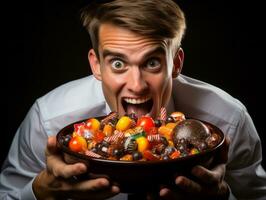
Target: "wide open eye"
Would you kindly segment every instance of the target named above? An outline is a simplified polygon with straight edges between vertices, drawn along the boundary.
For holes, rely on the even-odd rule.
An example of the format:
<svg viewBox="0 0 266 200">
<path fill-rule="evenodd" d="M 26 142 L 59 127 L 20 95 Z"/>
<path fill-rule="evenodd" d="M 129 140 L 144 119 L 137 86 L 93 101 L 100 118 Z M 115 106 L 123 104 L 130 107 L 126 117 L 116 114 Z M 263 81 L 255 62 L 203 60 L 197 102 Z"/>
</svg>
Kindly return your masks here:
<svg viewBox="0 0 266 200">
<path fill-rule="evenodd" d="M 118 59 L 114 59 L 116 60 L 112 60 L 111 65 L 114 70 L 122 70 L 123 69 L 125 65 L 124 62 Z"/>
<path fill-rule="evenodd" d="M 147 61 L 145 65 L 146 69 L 150 71 L 159 71 L 161 68 L 161 63 L 160 59 L 156 58 L 151 58 L 148 60 Z"/>
</svg>

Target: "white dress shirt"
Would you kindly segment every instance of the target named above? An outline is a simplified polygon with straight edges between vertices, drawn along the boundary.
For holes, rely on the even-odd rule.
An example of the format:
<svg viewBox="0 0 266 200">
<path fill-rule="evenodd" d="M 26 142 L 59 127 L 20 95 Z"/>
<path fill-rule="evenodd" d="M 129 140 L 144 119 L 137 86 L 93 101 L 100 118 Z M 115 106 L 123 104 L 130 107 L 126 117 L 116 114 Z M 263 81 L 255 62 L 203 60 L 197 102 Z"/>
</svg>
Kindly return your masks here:
<svg viewBox="0 0 266 200">
<path fill-rule="evenodd" d="M 58 131 L 70 123 L 91 117 L 100 116 L 108 114 L 110 110 L 105 100 L 101 87 L 101 82 L 97 81 L 92 75 L 84 78 L 67 83 L 53 90 L 35 102 L 17 131 L 12 143 L 9 153 L 1 171 L 0 180 L 0 199 L 23 199 L 27 200 L 36 199 L 32 190 L 32 184 L 33 180 L 38 173 L 45 168 L 45 151 L 47 138 L 58 133 Z M 204 120 L 209 122 L 219 127 L 231 140 L 228 163 L 226 169 L 225 179 L 229 186 L 231 191 L 230 198 L 245 199 L 266 199 L 266 174 L 260 163 L 262 159 L 262 153 L 260 139 L 252 121 L 245 107 L 239 101 L 220 89 L 209 84 L 181 75 L 177 79 L 173 80 L 173 87 L 172 96 L 167 109 L 168 113 L 175 111 L 181 111 L 187 116 Z M 119 194 L 111 199 L 127 199 L 127 194 Z"/>
</svg>

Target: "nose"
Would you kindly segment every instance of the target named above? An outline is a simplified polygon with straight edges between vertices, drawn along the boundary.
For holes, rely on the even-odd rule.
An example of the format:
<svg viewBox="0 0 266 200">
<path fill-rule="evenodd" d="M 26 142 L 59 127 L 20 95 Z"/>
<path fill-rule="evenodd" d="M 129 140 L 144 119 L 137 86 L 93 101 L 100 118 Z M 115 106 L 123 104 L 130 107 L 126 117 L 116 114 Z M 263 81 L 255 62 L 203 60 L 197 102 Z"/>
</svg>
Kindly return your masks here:
<svg viewBox="0 0 266 200">
<path fill-rule="evenodd" d="M 128 76 L 127 86 L 128 90 L 135 94 L 140 95 L 144 94 L 147 90 L 148 88 L 148 84 L 145 79 L 145 76 L 143 76 L 143 73 L 139 67 L 135 66 L 134 67 L 132 66 L 130 70 L 129 77 Z"/>
</svg>

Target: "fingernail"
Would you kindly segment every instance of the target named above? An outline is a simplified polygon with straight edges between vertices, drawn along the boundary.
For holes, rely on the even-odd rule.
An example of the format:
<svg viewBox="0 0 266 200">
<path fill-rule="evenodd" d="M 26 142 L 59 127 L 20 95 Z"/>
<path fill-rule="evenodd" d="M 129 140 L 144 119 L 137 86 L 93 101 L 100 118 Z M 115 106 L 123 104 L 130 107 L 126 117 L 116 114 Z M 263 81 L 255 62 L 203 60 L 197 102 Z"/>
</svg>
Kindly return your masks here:
<svg viewBox="0 0 266 200">
<path fill-rule="evenodd" d="M 165 188 L 163 188 L 164 189 L 161 189 L 159 194 L 161 195 L 159 196 L 165 196 L 169 193 L 169 189 Z"/>
<path fill-rule="evenodd" d="M 120 188 L 116 186 L 112 186 L 112 192 L 115 193 L 119 193 L 120 192 Z"/>
<path fill-rule="evenodd" d="M 182 182 L 182 178 L 181 177 L 177 177 L 175 181 L 176 186 L 177 185 L 180 185 Z"/>
<path fill-rule="evenodd" d="M 103 186 L 108 187 L 110 183 L 109 182 L 108 180 L 104 178 L 100 178 L 99 182 L 101 186 Z"/>
<path fill-rule="evenodd" d="M 82 165 L 80 167 L 80 173 L 85 173 L 87 170 L 86 166 Z"/>
</svg>

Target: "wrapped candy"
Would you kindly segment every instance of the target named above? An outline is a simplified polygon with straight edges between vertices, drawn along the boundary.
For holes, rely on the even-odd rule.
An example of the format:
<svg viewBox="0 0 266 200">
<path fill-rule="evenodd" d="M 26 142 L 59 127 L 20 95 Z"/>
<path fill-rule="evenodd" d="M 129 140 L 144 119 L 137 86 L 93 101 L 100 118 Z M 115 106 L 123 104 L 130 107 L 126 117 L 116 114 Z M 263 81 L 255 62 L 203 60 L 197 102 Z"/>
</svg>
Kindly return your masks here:
<svg viewBox="0 0 266 200">
<path fill-rule="evenodd" d="M 161 108 L 159 119 L 155 120 L 148 116 L 144 116 L 137 118 L 135 114 L 119 117 L 115 111 L 111 113 L 100 121 L 96 118 L 92 118 L 80 123 L 74 124 L 74 130 L 72 135 L 66 135 L 63 144 L 67 146 L 73 151 L 84 154 L 91 157 L 104 159 L 130 161 L 134 160 L 143 161 L 167 160 L 197 154 L 210 148 L 215 147 L 221 139 L 219 135 L 213 132 L 209 126 L 198 120 L 192 119 L 186 119 L 185 115 L 181 112 L 173 112 L 168 116 L 165 108 Z"/>
</svg>

